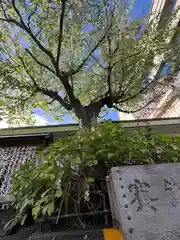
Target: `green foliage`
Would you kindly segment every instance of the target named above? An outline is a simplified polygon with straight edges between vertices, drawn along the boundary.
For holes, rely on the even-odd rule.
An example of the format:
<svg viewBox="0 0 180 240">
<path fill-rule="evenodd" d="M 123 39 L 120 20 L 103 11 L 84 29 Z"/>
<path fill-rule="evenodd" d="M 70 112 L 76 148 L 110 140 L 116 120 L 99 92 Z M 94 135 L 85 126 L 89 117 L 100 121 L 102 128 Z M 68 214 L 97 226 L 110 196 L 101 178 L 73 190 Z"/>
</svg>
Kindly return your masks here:
<svg viewBox="0 0 180 240">
<path fill-rule="evenodd" d="M 54 202 L 57 197 L 59 198 L 62 194 L 60 182 L 63 174 L 62 170 L 59 167 L 52 164 L 45 163 L 37 167 L 31 161 L 26 164 L 22 166 L 18 172 L 14 174 L 13 188 L 12 193 L 15 198 L 15 205 L 18 212 L 19 217 L 24 215 L 28 207 L 33 206 L 33 210 L 32 208 L 34 218 L 38 218 L 41 213 L 50 215 L 54 209 Z"/>
<path fill-rule="evenodd" d="M 130 139 L 129 155 L 129 159 L 131 159 L 136 162 L 139 162 L 140 164 L 147 163 L 162 163 L 179 162 L 180 158 L 179 159 L 180 153 L 180 138 L 178 137 L 166 136 L 152 136 L 148 129 L 144 132 L 140 132 L 136 133 L 136 135 Z"/>
<path fill-rule="evenodd" d="M 79 1 L 73 0 L 52 1 L 44 0 L 39 1 L 35 0 L 27 1 L 14 0 L 10 1 L 2 0 L 0 7 L 0 21 L 1 25 L 0 36 L 0 91 L 8 111 L 21 113 L 26 110 L 26 115 L 31 115 L 31 107 L 40 107 L 56 116 L 66 111 L 71 111 L 82 121 L 85 106 L 89 107 L 88 112 L 96 112 L 96 118 L 103 107 L 117 107 L 122 111 L 135 111 L 140 107 L 144 107 L 162 94 L 165 87 L 171 84 L 179 71 L 179 45 L 178 41 L 171 44 L 167 41 L 172 35 L 176 28 L 171 24 L 177 16 L 176 11 L 161 30 L 156 28 L 157 22 L 146 25 L 146 31 L 140 30 L 140 26 L 147 20 L 130 22 L 130 16 L 133 2 L 124 6 L 120 0 L 105 0 L 99 1 L 83 0 Z M 169 78 L 158 76 L 155 80 L 151 70 L 158 70 L 160 66 L 160 60 L 156 64 L 154 60 L 159 55 L 164 63 L 170 63 L 174 66 Z M 176 30 L 177 40 L 179 34 Z"/>
<path fill-rule="evenodd" d="M 81 199 L 85 199 L 85 193 L 87 186 L 92 184 L 98 176 L 105 177 L 109 169 L 114 166 L 119 165 L 144 164 L 174 162 L 179 162 L 180 150 L 180 138 L 167 136 L 153 136 L 148 128 L 131 136 L 119 124 L 105 123 L 96 127 L 90 132 L 82 130 L 71 136 L 63 139 L 59 139 L 44 151 L 38 154 L 36 164 L 31 161 L 23 166 L 14 174 L 12 194 L 15 199 L 14 204 L 18 213 L 18 218 L 20 222 L 24 221 L 27 208 L 32 207 L 33 215 L 35 219 L 43 215 L 51 215 L 56 208 L 56 202 L 61 201 L 68 200 L 69 208 L 74 207 Z"/>
</svg>

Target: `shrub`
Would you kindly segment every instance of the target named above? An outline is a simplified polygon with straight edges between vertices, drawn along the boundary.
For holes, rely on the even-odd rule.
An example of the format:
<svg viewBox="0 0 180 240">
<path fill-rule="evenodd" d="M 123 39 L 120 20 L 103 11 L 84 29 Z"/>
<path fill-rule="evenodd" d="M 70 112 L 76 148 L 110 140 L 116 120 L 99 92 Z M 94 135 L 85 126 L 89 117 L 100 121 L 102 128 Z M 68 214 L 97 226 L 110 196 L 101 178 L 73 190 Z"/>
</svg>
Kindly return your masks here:
<svg viewBox="0 0 180 240">
<path fill-rule="evenodd" d="M 131 137 L 119 124 L 105 123 L 95 127 L 90 133 L 82 129 L 72 136 L 62 139 L 60 139 L 55 142 L 43 152 L 39 153 L 36 159 L 43 158 L 44 162 L 38 165 L 31 161 L 24 165 L 14 174 L 12 194 L 15 198 L 14 205 L 17 210 L 19 219 L 24 223 L 27 208 L 31 207 L 35 219 L 46 214 L 51 215 L 54 210 L 57 199 L 61 199 L 60 204 L 65 199 L 69 199 L 69 203 L 74 204 L 85 198 L 84 194 L 96 177 L 104 176 L 110 168 L 117 165 L 140 164 L 160 163 L 169 162 L 179 162 L 180 150 L 180 138 L 167 136 L 153 136 L 148 128 L 143 131 L 137 132 Z"/>
</svg>

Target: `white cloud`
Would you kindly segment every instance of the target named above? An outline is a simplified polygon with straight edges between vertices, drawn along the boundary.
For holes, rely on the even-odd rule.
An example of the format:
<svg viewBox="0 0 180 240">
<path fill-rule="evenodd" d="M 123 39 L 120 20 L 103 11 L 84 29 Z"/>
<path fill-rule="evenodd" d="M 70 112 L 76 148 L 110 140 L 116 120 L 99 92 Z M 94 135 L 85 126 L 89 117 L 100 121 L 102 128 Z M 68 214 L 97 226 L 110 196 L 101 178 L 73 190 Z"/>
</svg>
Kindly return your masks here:
<svg viewBox="0 0 180 240">
<path fill-rule="evenodd" d="M 36 114 L 35 115 L 36 123 L 32 125 L 37 126 L 41 126 L 48 125 L 49 123 L 49 121 L 42 117 Z M 4 119 L 0 121 L 0 128 L 8 128 L 9 126 L 6 120 Z M 22 123 L 21 126 L 22 127 L 29 126 L 27 125 Z M 16 127 L 15 125 L 14 127 Z"/>
</svg>

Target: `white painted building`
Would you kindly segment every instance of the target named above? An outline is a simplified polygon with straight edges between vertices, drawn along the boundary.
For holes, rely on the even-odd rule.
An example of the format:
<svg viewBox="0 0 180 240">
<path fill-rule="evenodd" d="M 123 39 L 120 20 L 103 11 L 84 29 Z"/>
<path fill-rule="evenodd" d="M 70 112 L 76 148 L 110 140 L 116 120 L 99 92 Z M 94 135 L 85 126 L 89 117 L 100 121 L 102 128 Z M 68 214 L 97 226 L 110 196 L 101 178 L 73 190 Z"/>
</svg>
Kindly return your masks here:
<svg viewBox="0 0 180 240">
<path fill-rule="evenodd" d="M 157 103 L 152 103 L 154 104 L 147 106 L 149 107 L 142 110 L 143 111 L 133 114 L 129 114 L 119 113 L 119 116 L 121 120 L 127 120 L 144 119 L 163 118 L 167 118 L 180 117 L 180 73 L 179 76 L 173 86 L 168 88 L 166 92 Z M 163 27 L 167 20 L 167 17 L 171 15 L 173 9 L 177 9 L 180 5 L 180 0 L 153 0 L 151 11 L 149 19 L 152 20 L 152 18 L 157 18 L 157 27 Z M 176 19 L 172 22 L 173 26 L 174 27 L 175 27 L 179 24 L 180 20 L 180 11 L 179 11 Z M 155 76 L 158 72 L 159 68 L 157 66 L 156 68 L 152 70 L 152 75 Z M 169 39 L 167 39 L 168 42 L 172 40 L 173 34 Z M 157 56 L 157 60 L 162 59 L 161 56 Z M 159 67 L 161 63 L 161 61 L 160 60 L 159 63 Z"/>
</svg>

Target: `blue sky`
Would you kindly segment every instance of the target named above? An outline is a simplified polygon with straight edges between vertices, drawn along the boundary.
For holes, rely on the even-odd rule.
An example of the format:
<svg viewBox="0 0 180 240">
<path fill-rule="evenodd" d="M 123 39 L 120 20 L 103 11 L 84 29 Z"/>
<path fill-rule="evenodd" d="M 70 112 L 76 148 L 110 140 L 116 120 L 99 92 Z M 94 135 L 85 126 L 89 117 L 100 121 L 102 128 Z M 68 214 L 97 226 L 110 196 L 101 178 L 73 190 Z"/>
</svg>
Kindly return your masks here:
<svg viewBox="0 0 180 240">
<path fill-rule="evenodd" d="M 152 0 L 136 0 L 136 2 L 132 12 L 132 19 L 142 18 L 146 17 L 149 13 L 152 3 Z"/>
<path fill-rule="evenodd" d="M 153 0 L 136 0 L 136 2 L 132 11 L 132 18 L 133 20 L 146 17 L 149 13 L 151 7 L 152 1 Z M 35 109 L 34 112 L 38 115 L 44 118 L 48 123 L 49 124 L 67 124 L 74 123 L 74 121 L 71 115 L 66 115 L 63 117 L 63 121 L 58 122 L 54 120 L 50 113 L 48 114 L 44 111 L 41 109 Z M 107 115 L 105 115 L 104 119 L 119 120 L 118 114 L 116 110 L 110 109 Z"/>
</svg>

